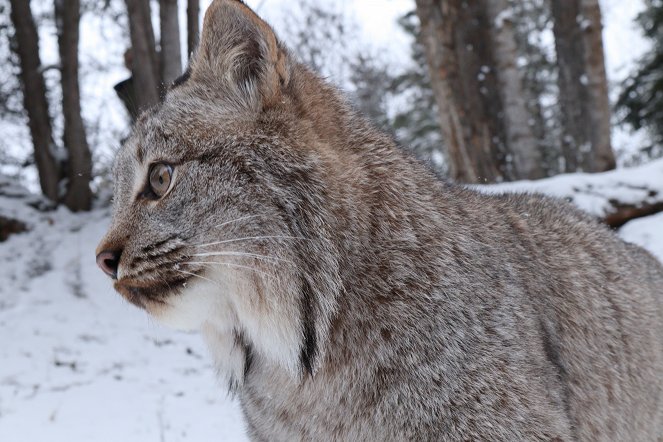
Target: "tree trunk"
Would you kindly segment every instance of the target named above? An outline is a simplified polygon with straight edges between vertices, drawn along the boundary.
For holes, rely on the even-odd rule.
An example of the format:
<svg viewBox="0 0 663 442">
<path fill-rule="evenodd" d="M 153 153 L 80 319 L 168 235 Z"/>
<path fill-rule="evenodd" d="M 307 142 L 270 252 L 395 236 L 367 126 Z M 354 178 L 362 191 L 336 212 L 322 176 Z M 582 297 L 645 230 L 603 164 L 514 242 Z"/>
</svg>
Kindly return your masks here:
<svg viewBox="0 0 663 442">
<path fill-rule="evenodd" d="M 63 141 L 68 153 L 67 175 L 68 181 L 64 202 L 69 209 L 73 211 L 90 210 L 92 197 L 89 184 L 91 179 L 92 161 L 81 113 L 78 68 L 78 53 L 80 10 L 80 0 L 55 0 L 55 13 L 61 69 L 62 103 L 64 122 L 64 128 Z"/>
<path fill-rule="evenodd" d="M 178 4 L 177 0 L 160 0 L 160 36 L 161 40 L 160 65 L 161 80 L 163 85 L 168 86 L 182 73 L 180 37 L 178 15 Z"/>
<path fill-rule="evenodd" d="M 489 47 L 490 37 L 486 13 L 478 2 L 465 2 L 461 0 L 416 0 L 417 11 L 421 24 L 422 41 L 425 47 L 431 78 L 431 82 L 439 109 L 440 124 L 448 157 L 451 178 L 461 182 L 494 182 L 508 177 L 509 172 L 506 162 L 506 149 L 503 122 L 498 119 L 502 112 L 501 101 L 497 92 L 494 65 Z"/>
<path fill-rule="evenodd" d="M 562 117 L 562 149 L 565 161 L 565 172 L 572 172 L 582 170 L 588 172 L 604 171 L 614 167 L 615 163 L 610 143 L 610 108 L 607 95 L 607 84 L 603 54 L 600 11 L 597 0 L 551 0 L 554 33 L 559 73 L 558 78 L 560 102 Z"/>
<path fill-rule="evenodd" d="M 510 6 L 508 0 L 484 0 L 490 23 L 491 38 L 499 92 L 504 108 L 504 124 L 508 148 L 513 157 L 513 179 L 537 179 L 544 176 L 542 165 L 542 155 L 533 131 L 533 117 L 528 110 L 526 99 L 527 95 L 523 86 L 523 81 L 517 65 L 518 50 L 517 46 L 513 20 L 509 14 Z"/>
<path fill-rule="evenodd" d="M 199 36 L 199 21 L 200 9 L 199 0 L 188 0 L 187 5 L 187 54 L 190 59 L 198 44 Z"/>
<path fill-rule="evenodd" d="M 608 95 L 608 87 L 605 66 L 602 36 L 602 23 L 601 12 L 598 0 L 581 0 L 581 11 L 585 21 L 582 26 L 585 51 L 585 61 L 588 82 L 587 86 L 592 107 L 588 113 L 591 123 L 589 127 L 592 144 L 592 153 L 593 171 L 599 172 L 614 169 L 616 165 L 614 154 L 611 145 L 611 108 Z"/>
<path fill-rule="evenodd" d="M 39 54 L 39 38 L 28 0 L 11 0 L 11 19 L 14 25 L 18 56 L 20 60 L 21 72 L 20 77 L 23 88 L 24 107 L 28 115 L 30 132 L 33 143 L 35 160 L 37 167 L 41 188 L 44 195 L 54 202 L 58 202 L 59 198 L 60 165 L 54 155 L 55 149 L 52 136 L 52 131 L 45 86 Z"/>
<path fill-rule="evenodd" d="M 137 105 L 139 112 L 156 105 L 159 101 L 159 90 L 160 86 L 158 65 L 154 34 L 151 19 L 149 0 L 125 0 L 127 6 L 132 47 L 132 62 L 133 82 L 136 94 Z"/>
<path fill-rule="evenodd" d="M 579 0 L 551 0 L 554 34 L 558 68 L 559 102 L 561 110 L 562 124 L 562 150 L 565 163 L 564 172 L 574 172 L 580 169 L 582 164 L 580 150 L 585 149 L 589 142 L 586 138 L 585 127 L 585 108 L 583 104 L 588 101 L 587 90 L 582 81 L 584 73 L 584 48 L 581 42 L 581 32 L 576 20 L 580 13 L 579 6 Z"/>
</svg>

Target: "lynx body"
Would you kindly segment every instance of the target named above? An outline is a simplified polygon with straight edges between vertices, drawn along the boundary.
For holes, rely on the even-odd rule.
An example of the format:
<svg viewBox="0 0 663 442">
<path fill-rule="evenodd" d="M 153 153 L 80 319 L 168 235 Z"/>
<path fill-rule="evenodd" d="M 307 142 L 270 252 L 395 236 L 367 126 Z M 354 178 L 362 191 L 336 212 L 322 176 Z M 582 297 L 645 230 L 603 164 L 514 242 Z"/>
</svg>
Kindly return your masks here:
<svg viewBox="0 0 663 442">
<path fill-rule="evenodd" d="M 240 399 L 250 436 L 254 441 L 337 440 L 504 440 L 657 441 L 663 437 L 663 268 L 649 254 L 618 239 L 613 233 L 564 203 L 534 195 L 488 196 L 442 182 L 349 108 L 339 93 L 298 62 L 277 39 L 269 26 L 240 1 L 215 0 L 207 12 L 200 46 L 186 75 L 169 91 L 163 105 L 144 114 L 116 159 L 113 225 L 98 248 L 101 268 L 116 278 L 115 287 L 122 295 L 168 325 L 203 331 L 220 375 Z"/>
</svg>

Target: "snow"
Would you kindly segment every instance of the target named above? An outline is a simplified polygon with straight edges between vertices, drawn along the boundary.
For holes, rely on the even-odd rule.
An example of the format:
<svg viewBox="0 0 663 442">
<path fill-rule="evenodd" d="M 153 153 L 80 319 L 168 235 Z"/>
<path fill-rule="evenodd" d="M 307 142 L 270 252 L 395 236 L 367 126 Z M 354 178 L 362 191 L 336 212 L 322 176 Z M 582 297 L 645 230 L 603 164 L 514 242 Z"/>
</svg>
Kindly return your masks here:
<svg viewBox="0 0 663 442">
<path fill-rule="evenodd" d="M 620 237 L 624 240 L 638 245 L 648 250 L 658 259 L 663 262 L 663 212 L 658 214 L 638 219 L 633 220 L 621 227 L 619 231 Z"/>
<path fill-rule="evenodd" d="M 489 185 L 473 186 L 481 191 L 492 193 L 519 192 L 536 192 L 559 198 L 567 199 L 583 210 L 601 219 L 609 214 L 612 207 L 609 201 L 614 200 L 626 205 L 636 205 L 643 202 L 651 204 L 663 201 L 663 158 L 638 167 L 621 169 L 600 173 L 580 173 L 564 174 L 536 181 L 521 181 Z"/>
<path fill-rule="evenodd" d="M 63 209 L 42 213 L 27 207 L 17 187 L 13 197 L 0 196 L 0 216 L 17 217 L 29 221 L 32 232 L 12 236 L 0 246 L 0 442 L 25 441 L 200 441 L 209 440 L 246 441 L 243 418 L 237 404 L 227 394 L 225 387 L 217 383 L 207 351 L 198 335 L 169 330 L 151 322 L 145 313 L 123 301 L 112 289 L 110 282 L 95 266 L 93 250 L 107 227 L 108 209 L 75 216 Z"/>
<path fill-rule="evenodd" d="M 505 8 L 495 17 L 494 21 L 495 27 L 499 29 L 503 27 L 505 23 L 509 21 L 513 21 L 514 17 L 514 13 L 513 9 L 509 8 Z"/>
</svg>

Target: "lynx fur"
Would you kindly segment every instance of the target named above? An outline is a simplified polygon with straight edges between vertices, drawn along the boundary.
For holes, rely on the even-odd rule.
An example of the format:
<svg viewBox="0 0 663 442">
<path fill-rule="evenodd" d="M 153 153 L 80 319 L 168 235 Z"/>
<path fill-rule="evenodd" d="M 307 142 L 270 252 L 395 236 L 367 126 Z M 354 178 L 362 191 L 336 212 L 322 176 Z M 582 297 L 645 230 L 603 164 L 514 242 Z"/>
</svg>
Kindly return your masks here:
<svg viewBox="0 0 663 442">
<path fill-rule="evenodd" d="M 350 108 L 341 94 L 290 55 L 269 26 L 239 0 L 215 0 L 206 13 L 200 45 L 186 74 L 172 86 L 162 104 L 144 113 L 116 158 L 114 214 L 111 228 L 97 249 L 119 255 L 115 287 L 126 298 L 168 325 L 202 331 L 222 380 L 237 395 L 245 415 L 248 435 L 255 441 L 551 440 L 564 441 L 660 441 L 663 437 L 663 267 L 646 252 L 617 238 L 615 234 L 565 203 L 535 195 L 488 196 L 441 181 Z M 150 166 L 166 162 L 173 170 L 169 191 L 159 199 L 145 197 Z"/>
</svg>

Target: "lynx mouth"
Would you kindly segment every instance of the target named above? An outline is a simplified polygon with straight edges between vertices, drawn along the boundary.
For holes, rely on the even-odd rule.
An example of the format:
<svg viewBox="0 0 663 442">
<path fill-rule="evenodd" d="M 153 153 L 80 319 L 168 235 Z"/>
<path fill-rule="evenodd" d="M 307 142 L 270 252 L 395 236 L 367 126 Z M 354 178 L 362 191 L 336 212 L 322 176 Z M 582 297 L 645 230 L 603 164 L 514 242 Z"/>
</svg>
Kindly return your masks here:
<svg viewBox="0 0 663 442">
<path fill-rule="evenodd" d="M 167 280 L 154 281 L 154 280 L 147 281 L 134 279 L 122 279 L 115 282 L 114 287 L 126 300 L 138 307 L 146 310 L 149 304 L 167 305 L 167 298 L 174 295 L 178 294 L 185 285 L 195 275 L 185 276 L 183 275 Z"/>
</svg>

